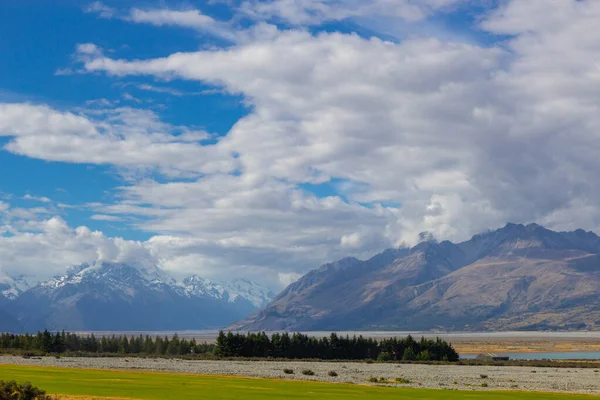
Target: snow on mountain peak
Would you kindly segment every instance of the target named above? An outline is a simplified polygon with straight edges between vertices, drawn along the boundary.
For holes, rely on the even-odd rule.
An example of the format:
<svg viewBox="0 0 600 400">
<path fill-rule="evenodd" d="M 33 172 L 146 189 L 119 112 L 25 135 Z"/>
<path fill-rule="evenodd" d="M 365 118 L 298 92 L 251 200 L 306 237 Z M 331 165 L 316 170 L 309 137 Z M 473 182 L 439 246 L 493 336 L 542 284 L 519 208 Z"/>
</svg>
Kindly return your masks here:
<svg viewBox="0 0 600 400">
<path fill-rule="evenodd" d="M 32 287 L 24 276 L 11 277 L 1 271 L 0 272 L 0 295 L 10 300 L 14 300 L 19 296 L 25 291 Z"/>
<path fill-rule="evenodd" d="M 59 288 L 69 284 L 78 284 L 85 280 L 112 280 L 117 283 L 122 284 L 124 280 L 128 280 L 137 277 L 143 283 L 156 285 L 161 284 L 171 285 L 175 284 L 175 280 L 162 270 L 155 266 L 142 266 L 120 263 L 96 262 L 92 264 L 83 264 L 69 267 L 65 275 L 55 277 L 42 283 L 41 286 L 47 288 Z"/>
<path fill-rule="evenodd" d="M 124 289 L 140 284 L 151 287 L 155 290 L 161 290 L 168 286 L 190 298 L 197 297 L 210 297 L 230 303 L 234 303 L 245 300 L 257 308 L 261 308 L 272 300 L 276 296 L 272 291 L 256 283 L 243 279 L 239 279 L 229 282 L 216 282 L 197 276 L 190 276 L 179 283 L 165 271 L 154 265 L 136 265 L 102 262 L 97 262 L 92 264 L 83 264 L 70 267 L 64 275 L 55 277 L 40 284 L 43 290 L 55 290 L 68 285 L 77 285 L 83 282 L 106 281 L 111 281 L 114 286 Z"/>
<path fill-rule="evenodd" d="M 196 276 L 192 276 L 185 279 L 181 285 L 188 296 L 210 296 L 233 303 L 240 299 L 244 299 L 251 303 L 255 308 L 261 308 L 272 300 L 276 296 L 272 291 L 256 283 L 244 279 L 240 279 L 229 282 L 215 282 Z"/>
</svg>

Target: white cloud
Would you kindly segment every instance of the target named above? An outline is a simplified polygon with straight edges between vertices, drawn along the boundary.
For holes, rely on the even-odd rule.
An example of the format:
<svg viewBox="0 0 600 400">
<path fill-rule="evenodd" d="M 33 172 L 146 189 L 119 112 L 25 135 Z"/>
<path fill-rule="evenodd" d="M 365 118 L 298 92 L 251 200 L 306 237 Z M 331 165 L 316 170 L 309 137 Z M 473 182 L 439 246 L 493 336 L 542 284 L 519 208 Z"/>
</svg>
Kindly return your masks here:
<svg viewBox="0 0 600 400">
<path fill-rule="evenodd" d="M 98 221 L 105 221 L 116 222 L 123 221 L 124 219 L 120 217 L 116 216 L 100 214 L 95 214 L 90 217 L 90 219 Z"/>
<path fill-rule="evenodd" d="M 102 54 L 102 49 L 92 43 L 82 43 L 76 45 L 76 52 L 78 55 L 95 56 L 101 56 Z"/>
<path fill-rule="evenodd" d="M 33 196 L 29 194 L 26 194 L 23 198 L 23 199 L 28 200 L 36 201 L 44 203 L 50 203 L 53 201 L 47 197 L 41 196 L 43 197 Z"/>
<path fill-rule="evenodd" d="M 93 107 L 100 107 L 105 109 L 108 108 L 113 107 L 119 104 L 121 100 L 109 100 L 105 98 L 98 98 L 100 99 L 95 99 L 87 100 L 85 103 L 86 106 Z"/>
<path fill-rule="evenodd" d="M 285 287 L 295 282 L 301 278 L 302 276 L 301 274 L 293 273 L 279 273 L 278 276 L 282 286 Z"/>
<path fill-rule="evenodd" d="M 88 13 L 97 13 L 100 18 L 110 19 L 115 15 L 116 11 L 115 9 L 106 5 L 99 1 L 95 1 L 85 8 L 84 7 L 84 11 Z"/>
<path fill-rule="evenodd" d="M 48 107 L 24 103 L 10 104 L 0 104 L 0 136 L 13 137 L 4 148 L 16 154 L 53 161 L 95 164 L 107 164 L 128 168 L 152 168 L 168 175 L 177 175 L 183 173 L 199 174 L 234 170 L 236 162 L 229 154 L 220 154 L 220 150 L 212 146 L 203 146 L 189 139 L 209 138 L 208 134 L 201 135 L 199 131 L 162 123 L 154 113 L 148 110 L 139 110 L 125 107 L 113 109 L 86 110 L 87 115 L 56 111 Z"/>
<path fill-rule="evenodd" d="M 133 102 L 139 104 L 143 102 L 144 101 L 134 96 L 131 93 L 125 92 L 121 95 L 124 100 Z"/>
<path fill-rule="evenodd" d="M 600 124 L 598 85 L 600 77 L 596 59 L 600 56 L 597 38 L 582 33 L 599 21 L 596 2 L 560 0 L 554 3 L 510 1 L 506 8 L 490 15 L 481 25 L 494 32 L 516 34 L 504 50 L 430 39 L 409 39 L 397 44 L 350 35 L 288 31 L 270 40 L 244 44 L 227 49 L 174 54 L 164 58 L 128 61 L 99 57 L 84 64 L 87 71 L 104 71 L 112 76 L 149 75 L 165 79 L 187 79 L 223 86 L 229 93 L 243 93 L 254 108 L 252 113 L 238 122 L 218 146 L 238 153 L 243 173 L 297 182 L 322 182 L 334 177 L 355 184 L 345 195 L 359 202 L 401 202 L 402 210 L 386 230 L 394 243 L 414 243 L 420 232 L 427 230 L 441 238 L 464 239 L 473 233 L 509 221 L 543 220 L 558 210 L 570 209 L 574 196 L 588 204 L 598 193 L 593 184 L 599 164 L 595 155 L 600 146 L 596 132 Z M 528 23 L 533 12 L 540 14 L 543 7 L 551 17 L 545 22 Z M 598 228 L 600 220 L 587 221 L 586 228 Z M 351 244 L 350 236 L 342 243 Z"/>
<path fill-rule="evenodd" d="M 266 276 L 269 282 L 287 282 L 319 263 L 350 255 L 366 256 L 387 246 L 416 243 L 421 232 L 429 231 L 438 239 L 460 240 L 506 222 L 541 222 L 555 229 L 600 229 L 599 187 L 600 115 L 600 38 L 590 34 L 600 22 L 600 3 L 588 0 L 514 0 L 484 17 L 481 25 L 487 32 L 511 35 L 501 46 L 485 47 L 436 39 L 412 38 L 396 43 L 337 33 L 282 32 L 265 27 L 266 34 L 246 39 L 229 48 L 180 53 L 151 60 L 121 60 L 108 58 L 94 45 L 79 47 L 79 59 L 86 72 L 104 72 L 111 76 L 146 75 L 162 79 L 194 80 L 220 87 L 227 93 L 242 94 L 252 110 L 215 144 L 201 145 L 203 132 L 164 124 L 151 112 L 126 108 L 72 113 L 26 104 L 0 104 L 0 135 L 9 136 L 8 151 L 54 161 L 103 163 L 133 170 L 135 178 L 120 190 L 119 203 L 87 205 L 101 218 L 128 218 L 139 228 L 158 235 L 132 249 L 145 248 L 165 268 L 183 273 L 194 271 L 205 275 Z M 264 11 L 298 24 L 351 17 L 359 12 L 344 10 L 349 2 L 299 1 L 301 10 Z M 144 14 L 138 22 L 203 28 L 211 23 L 195 12 L 188 14 Z M 298 186 L 330 182 L 339 195 L 317 198 Z M 108 247 L 101 252 L 116 258 L 125 244 L 105 245 L 101 239 L 85 257 L 66 254 L 65 260 L 97 256 L 100 245 Z M 153 168 L 171 176 L 171 183 L 137 178 L 136 171 Z M 442 1 L 419 4 L 412 18 L 420 18 L 451 3 Z M 83 249 L 92 236 L 58 226 L 66 238 L 80 237 Z M 386 2 L 409 9 L 417 2 Z M 377 13 L 379 1 L 371 1 L 367 13 Z M 31 239 L 44 241 L 43 231 Z"/>
<path fill-rule="evenodd" d="M 74 72 L 71 68 L 59 68 L 55 71 L 54 75 L 57 76 L 70 76 L 75 74 L 75 70 Z"/>
<path fill-rule="evenodd" d="M 97 2 L 88 8 L 88 12 L 98 12 L 101 18 L 116 18 L 133 23 L 152 25 L 158 27 L 174 27 L 192 29 L 203 34 L 221 39 L 227 42 L 233 43 L 246 42 L 254 40 L 265 40 L 278 34 L 277 26 L 262 22 L 258 22 L 248 28 L 238 25 L 235 18 L 229 21 L 221 21 L 203 13 L 197 9 L 189 8 L 185 9 L 151 8 L 141 9 L 135 7 L 123 12 L 117 12 Z M 78 50 L 78 54 L 89 53 L 85 51 Z"/>
<path fill-rule="evenodd" d="M 145 84 L 141 84 L 137 86 L 137 87 L 142 90 L 150 91 L 159 93 L 163 93 L 168 94 L 179 97 L 184 96 L 182 95 L 186 94 L 178 90 L 167 87 L 153 86 L 155 85 Z"/>
<path fill-rule="evenodd" d="M 12 236 L 0 236 L 0 252 L 2 253 L 3 271 L 11 276 L 24 275 L 41 279 L 47 278 L 64 272 L 68 266 L 89 262 L 101 261 L 139 263 L 156 262 L 148 250 L 139 242 L 125 240 L 118 238 L 108 238 L 100 232 L 92 231 L 85 227 L 72 229 L 59 216 L 37 222 L 30 220 L 26 230 L 15 231 Z"/>
<path fill-rule="evenodd" d="M 260 19 L 269 19 L 274 18 L 283 20 L 288 23 L 295 25 L 317 25 L 327 21 L 361 17 L 392 16 L 407 21 L 420 21 L 437 11 L 465 1 L 465 0 L 341 0 L 271 0 L 267 1 L 251 0 L 242 2 L 240 11 L 252 17 Z"/>
<path fill-rule="evenodd" d="M 95 205 L 94 210 L 107 215 L 128 215 L 137 218 L 136 228 L 161 234 L 148 241 L 155 254 L 167 258 L 167 269 L 191 272 L 195 268 L 210 276 L 234 273 L 256 279 L 273 279 L 272 270 L 287 273 L 303 272 L 325 260 L 333 260 L 345 256 L 348 250 L 339 247 L 340 237 L 350 234 L 359 227 L 370 239 L 367 246 L 357 246 L 351 249 L 354 255 L 369 256 L 374 248 L 382 249 L 392 245 L 383 234 L 386 225 L 396 210 L 378 207 L 373 209 L 354 204 L 346 204 L 336 197 L 320 198 L 305 193 L 291 184 L 274 179 L 248 176 L 214 175 L 191 182 L 156 183 L 148 181 L 122 188 L 122 202 L 116 205 Z"/>
<path fill-rule="evenodd" d="M 228 23 L 220 22 L 209 16 L 203 14 L 198 10 L 185 10 L 153 9 L 145 10 L 133 8 L 130 12 L 128 20 L 135 23 L 144 23 L 151 24 L 155 26 L 176 26 L 186 28 L 194 29 L 232 42 L 237 40 L 237 36 L 234 30 Z"/>
</svg>

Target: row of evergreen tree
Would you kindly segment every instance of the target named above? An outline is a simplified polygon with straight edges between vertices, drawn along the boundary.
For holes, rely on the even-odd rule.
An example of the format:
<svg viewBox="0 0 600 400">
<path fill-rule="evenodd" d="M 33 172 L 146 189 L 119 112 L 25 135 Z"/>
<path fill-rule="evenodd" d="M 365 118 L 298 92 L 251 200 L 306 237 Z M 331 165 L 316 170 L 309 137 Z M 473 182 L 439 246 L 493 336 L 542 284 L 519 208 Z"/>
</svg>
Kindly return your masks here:
<svg viewBox="0 0 600 400">
<path fill-rule="evenodd" d="M 273 358 L 339 360 L 360 360 L 377 359 L 383 361 L 403 360 L 408 361 L 418 360 L 427 361 L 458 361 L 459 356 L 450 344 L 440 339 L 430 340 L 423 338 L 416 340 L 410 336 L 402 339 L 395 338 L 376 340 L 371 338 L 331 335 L 327 337 L 317 338 L 298 333 L 291 334 L 285 333 L 281 334 L 251 333 L 245 334 L 220 332 L 217 338 L 216 344 L 199 343 L 194 339 L 188 340 L 175 335 L 171 337 L 129 336 L 109 336 L 79 335 L 65 332 L 51 333 L 47 330 L 33 335 L 0 334 L 0 351 L 16 350 L 58 354 L 73 353 L 162 355 L 176 356 L 197 354 L 214 355 L 222 357 Z"/>
<path fill-rule="evenodd" d="M 220 332 L 217 338 L 215 354 L 225 357 L 265 357 L 299 359 L 346 360 L 360 360 L 377 359 L 383 361 L 416 361 L 458 361 L 459 355 L 449 343 L 440 339 L 432 340 L 422 338 L 418 341 L 411 336 L 402 339 L 394 338 L 379 340 L 361 337 L 341 337 L 334 333 L 327 337 L 317 338 L 298 333 L 291 334 L 285 333 L 281 334 L 277 333 L 270 336 L 264 333 L 251 333 L 245 334 Z"/>
<path fill-rule="evenodd" d="M 62 332 L 53 334 L 46 330 L 33 335 L 28 334 L 20 335 L 3 333 L 0 337 L 0 350 L 18 350 L 60 354 L 70 352 L 97 353 L 102 354 L 133 354 L 156 355 L 182 355 L 214 353 L 215 344 L 199 343 L 194 339 L 187 340 L 176 335 L 170 337 L 131 336 L 119 335 L 97 337 L 93 335 L 80 335 Z"/>
</svg>

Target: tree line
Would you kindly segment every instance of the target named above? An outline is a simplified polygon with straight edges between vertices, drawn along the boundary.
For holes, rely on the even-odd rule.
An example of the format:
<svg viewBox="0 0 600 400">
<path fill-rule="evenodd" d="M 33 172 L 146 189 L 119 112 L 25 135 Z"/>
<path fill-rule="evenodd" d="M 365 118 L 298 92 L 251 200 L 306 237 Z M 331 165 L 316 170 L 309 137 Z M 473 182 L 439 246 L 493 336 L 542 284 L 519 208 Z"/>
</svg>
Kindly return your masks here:
<svg viewBox="0 0 600 400">
<path fill-rule="evenodd" d="M 164 337 L 136 336 L 114 335 L 97 337 L 93 334 L 89 335 L 80 335 L 64 332 L 51 333 L 46 330 L 33 335 L 28 334 L 20 335 L 3 333 L 0 337 L 0 350 L 18 350 L 59 354 L 73 352 L 108 354 L 178 355 L 184 355 L 214 353 L 215 344 L 199 343 L 194 339 L 188 340 L 180 338 L 176 334 L 171 337 Z"/>
<path fill-rule="evenodd" d="M 0 335 L 0 351 L 18 350 L 28 352 L 56 354 L 73 353 L 119 354 L 167 356 L 201 355 L 228 358 L 238 357 L 247 358 L 277 358 L 300 359 L 404 361 L 458 361 L 459 357 L 452 345 L 440 338 L 434 340 L 422 338 L 416 341 L 411 335 L 405 338 L 393 338 L 378 340 L 361 336 L 345 337 L 333 333 L 326 337 L 317 338 L 298 333 L 277 333 L 270 335 L 263 333 L 219 333 L 215 344 L 199 343 L 194 339 L 188 340 L 175 334 L 171 337 L 162 337 L 114 335 L 110 336 L 80 335 L 63 332 L 52 333 L 47 331 L 30 334 L 18 335 L 5 333 Z"/>
<path fill-rule="evenodd" d="M 346 337 L 339 336 L 334 333 L 327 337 L 317 338 L 298 333 L 291 334 L 285 333 L 281 334 L 277 333 L 270 336 L 265 333 L 225 333 L 221 331 L 217 338 L 215 350 L 215 354 L 224 357 L 244 357 L 304 359 L 339 360 L 361 360 L 376 359 L 382 361 L 458 361 L 459 355 L 449 343 L 440 339 L 432 340 L 423 338 L 416 340 L 411 336 L 402 339 L 396 338 L 377 340 L 360 336 Z"/>
</svg>

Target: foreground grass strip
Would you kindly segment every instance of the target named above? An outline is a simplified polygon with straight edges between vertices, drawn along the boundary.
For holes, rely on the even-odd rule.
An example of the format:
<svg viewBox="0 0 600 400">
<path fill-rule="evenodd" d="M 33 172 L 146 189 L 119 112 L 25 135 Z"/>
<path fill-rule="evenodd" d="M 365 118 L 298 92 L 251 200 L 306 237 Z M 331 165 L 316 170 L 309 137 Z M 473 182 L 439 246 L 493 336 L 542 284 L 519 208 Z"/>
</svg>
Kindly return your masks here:
<svg viewBox="0 0 600 400">
<path fill-rule="evenodd" d="M 217 400 L 262 399 L 333 400 L 371 399 L 384 400 L 388 399 L 459 400 L 543 400 L 589 399 L 594 397 L 563 394 L 512 392 L 469 392 L 360 386 L 352 385 L 242 378 L 223 376 L 190 375 L 167 373 L 124 371 L 111 371 L 0 365 L 0 380 L 16 380 L 20 382 L 29 381 L 52 394 L 109 398 L 154 400 L 152 399 L 213 399 Z"/>
</svg>

